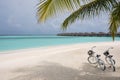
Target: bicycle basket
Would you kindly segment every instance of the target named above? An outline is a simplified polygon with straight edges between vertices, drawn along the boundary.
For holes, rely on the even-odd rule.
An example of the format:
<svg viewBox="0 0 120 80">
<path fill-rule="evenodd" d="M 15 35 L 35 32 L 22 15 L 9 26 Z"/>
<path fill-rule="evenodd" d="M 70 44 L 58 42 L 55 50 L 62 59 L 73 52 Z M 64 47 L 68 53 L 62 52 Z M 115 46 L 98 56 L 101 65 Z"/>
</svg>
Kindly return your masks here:
<svg viewBox="0 0 120 80">
<path fill-rule="evenodd" d="M 88 55 L 92 55 L 94 52 L 91 50 L 89 50 L 88 53 Z"/>
<path fill-rule="evenodd" d="M 107 51 L 103 53 L 106 57 L 107 56 L 109 55 L 109 52 Z"/>
</svg>

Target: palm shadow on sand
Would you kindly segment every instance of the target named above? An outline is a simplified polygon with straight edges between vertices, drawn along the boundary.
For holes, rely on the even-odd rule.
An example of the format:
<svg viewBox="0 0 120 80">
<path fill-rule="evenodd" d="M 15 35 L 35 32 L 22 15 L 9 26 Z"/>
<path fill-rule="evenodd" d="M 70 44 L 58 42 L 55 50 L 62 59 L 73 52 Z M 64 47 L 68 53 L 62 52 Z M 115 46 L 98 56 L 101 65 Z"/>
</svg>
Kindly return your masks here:
<svg viewBox="0 0 120 80">
<path fill-rule="evenodd" d="M 77 69 L 75 69 L 63 66 L 59 64 L 55 63 L 48 62 L 44 62 L 44 64 L 42 65 L 36 66 L 38 67 L 26 68 L 22 68 L 12 72 L 16 74 L 16 73 L 20 74 L 19 73 L 21 74 L 11 79 L 12 80 L 120 80 L 120 77 L 118 77 L 112 76 L 108 74 L 109 72 L 110 71 L 106 71 L 104 72 L 99 69 L 94 67 L 94 66 L 87 63 L 83 63 L 85 64 L 81 67 L 83 68 Z M 109 75 L 106 75 L 107 74 Z"/>
</svg>

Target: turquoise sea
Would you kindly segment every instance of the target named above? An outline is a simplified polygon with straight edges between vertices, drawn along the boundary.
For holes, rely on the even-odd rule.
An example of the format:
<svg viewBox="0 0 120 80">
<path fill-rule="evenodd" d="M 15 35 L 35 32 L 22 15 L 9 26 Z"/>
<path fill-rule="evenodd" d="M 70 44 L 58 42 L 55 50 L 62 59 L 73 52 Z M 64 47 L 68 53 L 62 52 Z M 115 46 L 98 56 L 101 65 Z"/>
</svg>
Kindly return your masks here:
<svg viewBox="0 0 120 80">
<path fill-rule="evenodd" d="M 34 48 L 46 46 L 60 45 L 67 44 L 81 43 L 92 42 L 105 42 L 112 41 L 112 38 L 110 37 L 78 37 L 62 36 L 0 36 L 0 51 L 4 51 L 15 50 L 19 49 Z M 116 37 L 115 41 L 116 39 L 116 41 L 120 41 L 120 37 Z"/>
</svg>

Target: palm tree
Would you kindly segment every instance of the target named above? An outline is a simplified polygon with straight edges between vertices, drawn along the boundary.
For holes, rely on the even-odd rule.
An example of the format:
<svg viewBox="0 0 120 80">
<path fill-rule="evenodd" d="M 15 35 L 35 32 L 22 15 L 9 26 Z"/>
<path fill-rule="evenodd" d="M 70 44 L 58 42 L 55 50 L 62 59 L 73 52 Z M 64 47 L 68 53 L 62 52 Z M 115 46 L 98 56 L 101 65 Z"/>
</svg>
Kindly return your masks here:
<svg viewBox="0 0 120 80">
<path fill-rule="evenodd" d="M 61 12 L 65 12 L 66 10 L 73 11 L 72 14 L 65 19 L 62 25 L 63 30 L 64 29 L 68 29 L 67 28 L 70 24 L 74 22 L 78 19 L 85 20 L 83 19 L 93 18 L 104 12 L 105 13 L 109 13 L 110 18 L 109 23 L 109 30 L 113 38 L 114 41 L 115 33 L 116 35 L 118 29 L 120 26 L 120 1 L 118 0 L 42 0 L 38 5 L 38 9 L 37 13 L 38 17 L 38 21 L 41 22 L 41 21 L 43 22 L 50 17 L 56 15 Z M 82 5 L 80 3 L 81 1 Z"/>
</svg>

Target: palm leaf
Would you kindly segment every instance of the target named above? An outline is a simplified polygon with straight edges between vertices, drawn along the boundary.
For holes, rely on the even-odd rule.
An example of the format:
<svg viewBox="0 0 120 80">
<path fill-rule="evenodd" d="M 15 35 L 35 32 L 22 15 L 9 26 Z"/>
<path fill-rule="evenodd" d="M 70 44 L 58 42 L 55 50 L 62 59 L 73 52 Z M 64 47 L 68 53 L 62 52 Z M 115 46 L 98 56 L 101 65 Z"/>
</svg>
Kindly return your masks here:
<svg viewBox="0 0 120 80">
<path fill-rule="evenodd" d="M 110 16 L 110 23 L 109 21 L 110 25 L 109 29 L 110 31 L 113 39 L 114 41 L 115 35 L 117 32 L 117 30 L 120 26 L 120 1 L 114 8 Z"/>
<path fill-rule="evenodd" d="M 94 17 L 98 15 L 102 12 L 105 12 L 110 11 L 113 6 L 117 3 L 116 0 L 94 0 L 86 4 L 81 6 L 79 9 L 74 12 L 68 17 L 65 19 L 62 25 L 62 28 L 65 29 L 69 26 L 68 25 L 74 22 L 78 19 L 87 19 L 91 17 Z"/>
<path fill-rule="evenodd" d="M 78 8 L 79 6 L 80 8 L 80 1 L 78 0 L 42 0 L 38 5 L 38 9 L 37 7 L 38 11 L 37 9 L 38 22 L 41 22 L 39 21 L 43 22 L 50 17 L 54 15 L 60 14 L 58 13 L 61 12 L 65 12 L 67 10 L 74 10 Z"/>
</svg>

